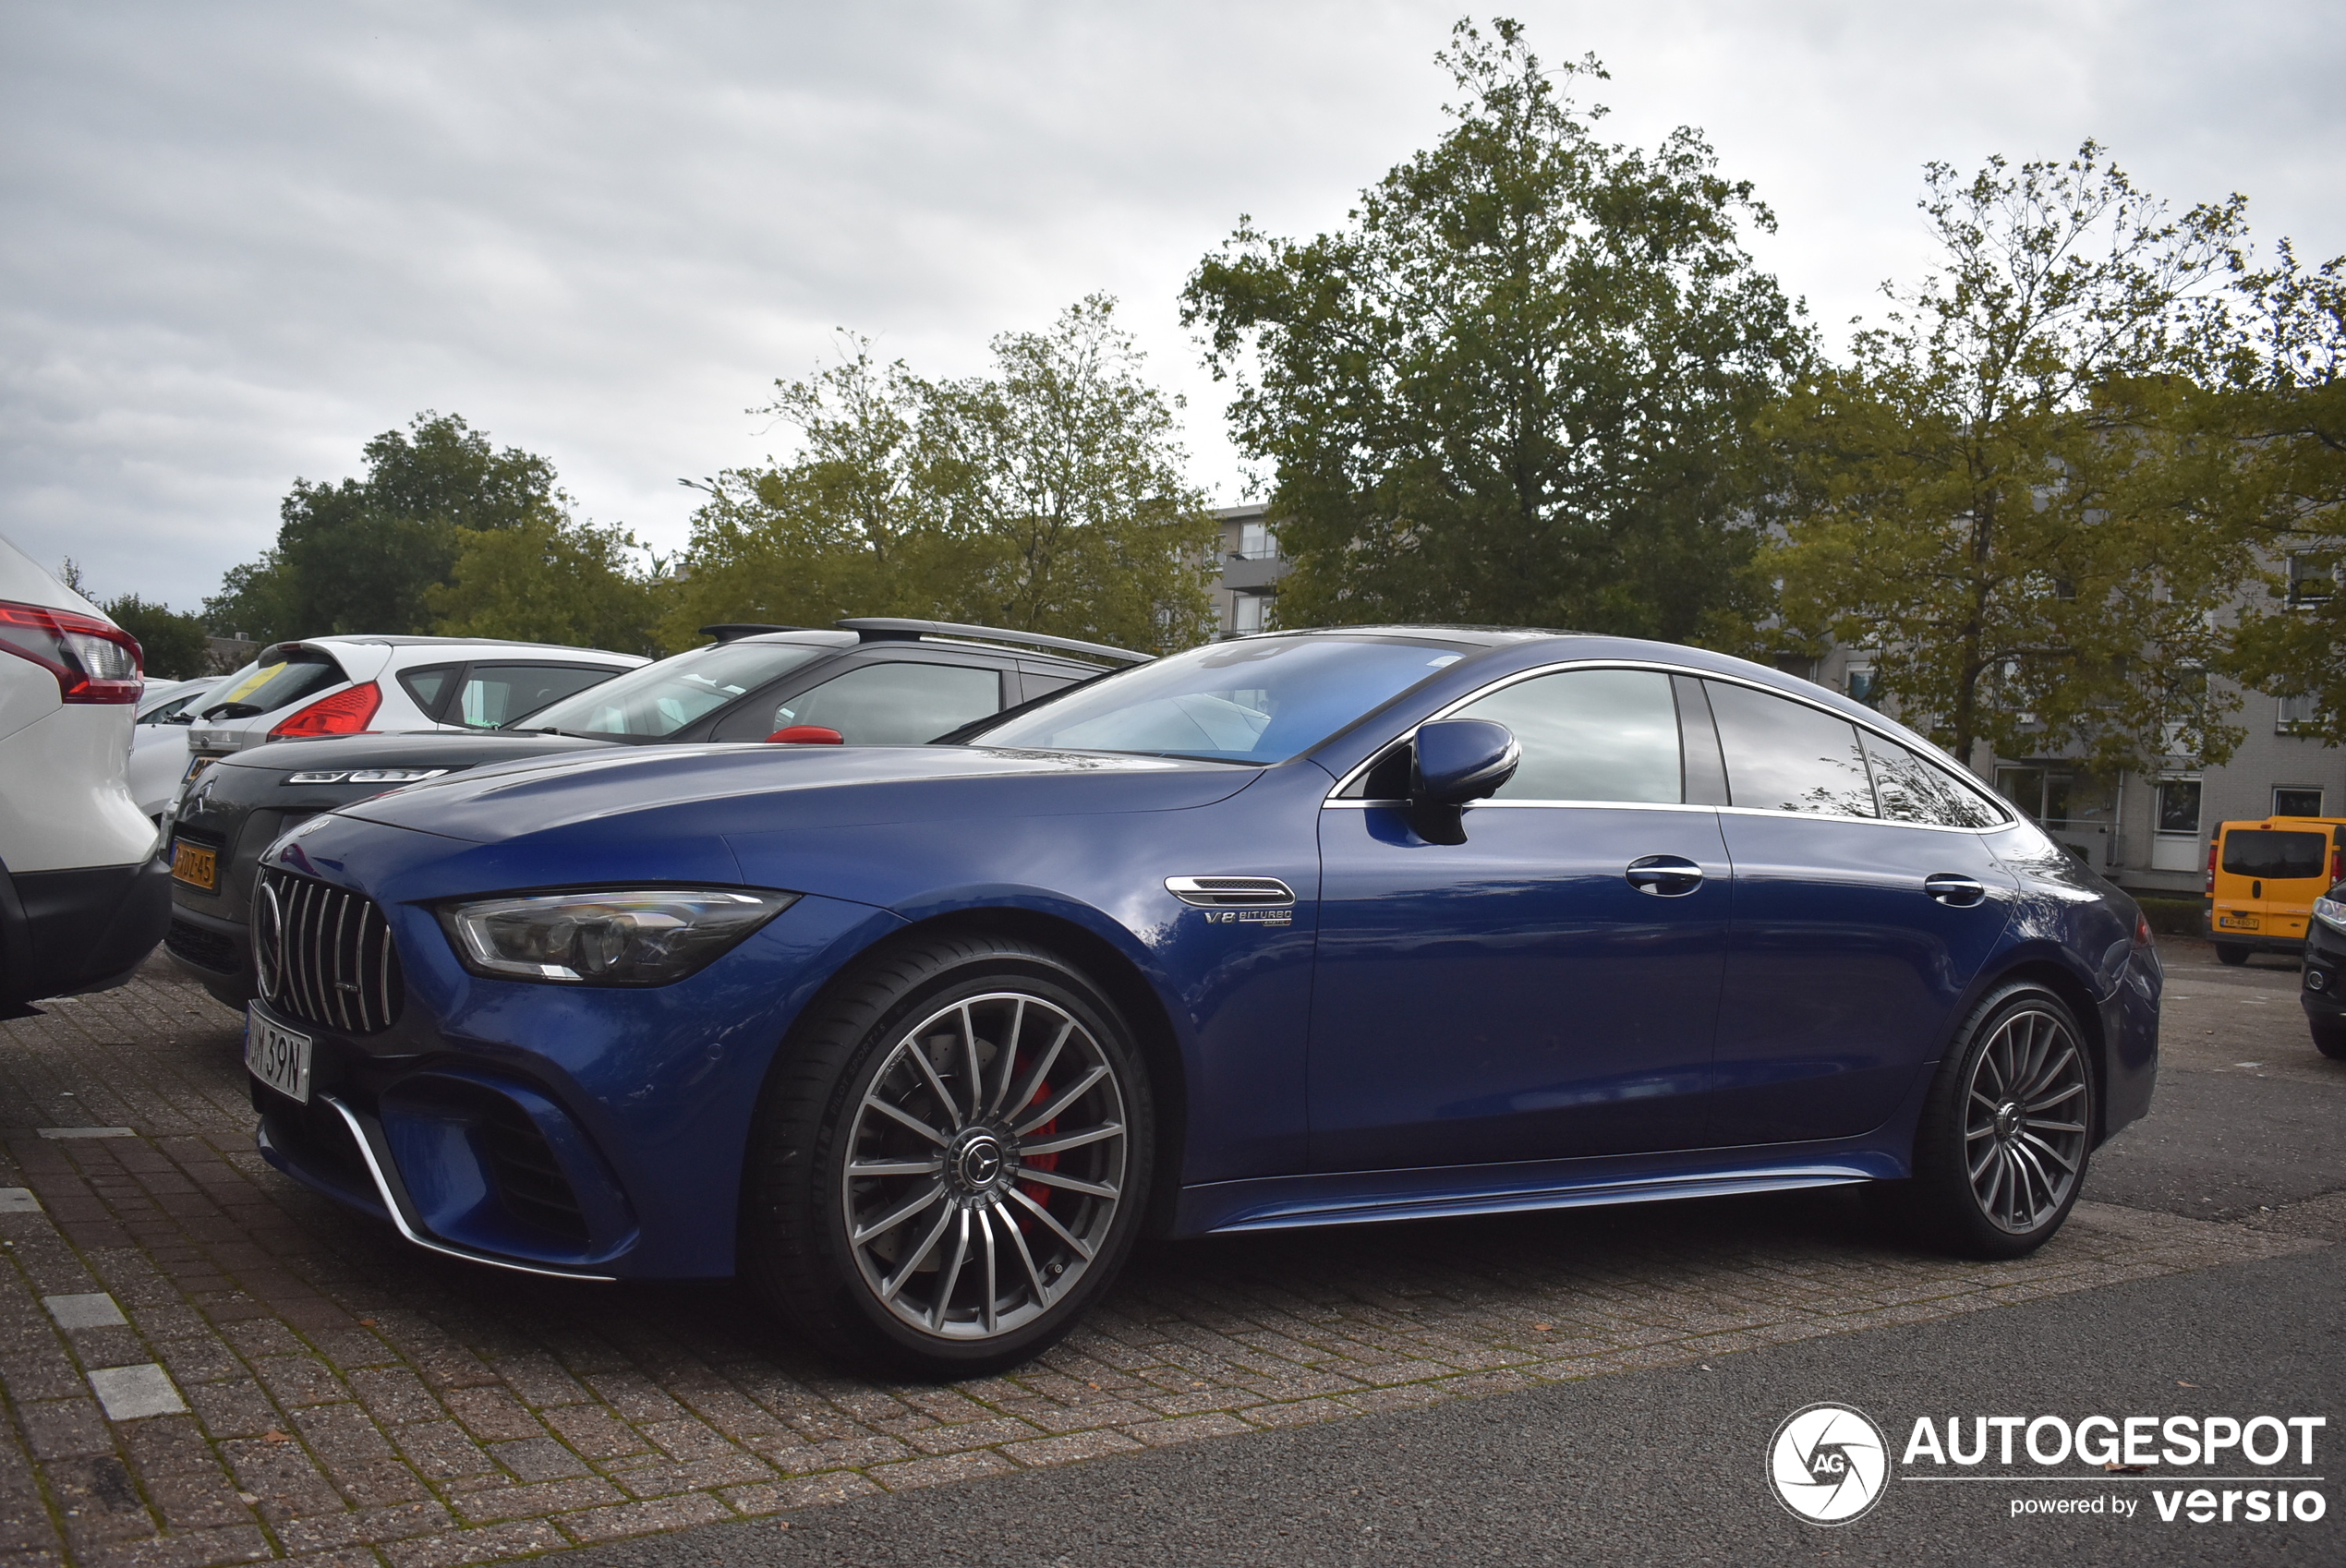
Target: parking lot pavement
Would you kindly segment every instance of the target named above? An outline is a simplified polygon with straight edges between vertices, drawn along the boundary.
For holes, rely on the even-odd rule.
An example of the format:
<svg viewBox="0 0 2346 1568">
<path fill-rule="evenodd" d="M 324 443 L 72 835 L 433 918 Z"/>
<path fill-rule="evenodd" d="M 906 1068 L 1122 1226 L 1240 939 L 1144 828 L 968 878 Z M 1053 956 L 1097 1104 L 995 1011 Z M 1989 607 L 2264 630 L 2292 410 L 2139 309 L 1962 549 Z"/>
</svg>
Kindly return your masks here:
<svg viewBox="0 0 2346 1568">
<path fill-rule="evenodd" d="M 252 1152 L 236 1018 L 153 968 L 129 987 L 0 1026 L 0 1561 L 189 1565 L 283 1557 L 406 1568 L 476 1562 L 1268 1429 L 1292 1428 L 1704 1359 L 2306 1251 L 2329 1238 L 2262 1198 L 2211 1222 L 2184 1202 L 2085 1203 L 2055 1243 L 2019 1264 L 1965 1264 L 1910 1252 L 1868 1231 L 1847 1194 L 1821 1193 L 1161 1245 L 1144 1251 L 1109 1305 L 1063 1346 L 1019 1374 L 946 1387 L 879 1385 L 848 1377 L 782 1340 L 732 1285 L 592 1286 L 531 1280 L 432 1258 L 273 1174 Z"/>
</svg>

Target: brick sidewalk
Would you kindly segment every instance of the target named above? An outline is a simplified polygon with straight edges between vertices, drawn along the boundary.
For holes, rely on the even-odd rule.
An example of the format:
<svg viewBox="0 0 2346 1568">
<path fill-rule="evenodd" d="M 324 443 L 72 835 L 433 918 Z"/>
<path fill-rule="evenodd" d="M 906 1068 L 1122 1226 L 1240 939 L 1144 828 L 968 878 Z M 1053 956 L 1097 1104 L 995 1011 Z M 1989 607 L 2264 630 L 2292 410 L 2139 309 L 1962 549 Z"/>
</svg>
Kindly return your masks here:
<svg viewBox="0 0 2346 1568">
<path fill-rule="evenodd" d="M 1145 1249 L 1108 1305 L 1063 1346 L 1019 1374 L 946 1387 L 879 1385 L 847 1377 L 782 1339 L 732 1285 L 574 1286 L 435 1259 L 275 1175 L 252 1152 L 236 1019 L 154 970 L 123 991 L 52 1005 L 46 1017 L 0 1025 L 0 1188 L 29 1188 L 31 1200 L 0 1199 L 0 1566 L 55 1562 L 194 1565 L 272 1559 L 413 1568 L 475 1562 L 1268 1427 L 1326 1420 L 1964 1311 L 2316 1246 L 2302 1237 L 2085 1203 L 2053 1246 L 2018 1265 L 1964 1264 L 1885 1248 L 1856 1224 L 1846 1194 L 1822 1193 L 1191 1242 Z"/>
</svg>

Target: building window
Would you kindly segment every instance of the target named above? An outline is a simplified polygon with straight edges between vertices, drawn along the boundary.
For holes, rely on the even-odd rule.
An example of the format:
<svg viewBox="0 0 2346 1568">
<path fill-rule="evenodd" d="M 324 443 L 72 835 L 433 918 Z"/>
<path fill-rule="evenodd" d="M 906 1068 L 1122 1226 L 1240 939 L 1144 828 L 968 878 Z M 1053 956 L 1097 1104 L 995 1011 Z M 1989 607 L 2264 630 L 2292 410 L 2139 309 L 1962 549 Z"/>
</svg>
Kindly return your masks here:
<svg viewBox="0 0 2346 1568">
<path fill-rule="evenodd" d="M 2114 827 L 2119 820 L 2120 801 L 2115 784 L 2086 774 L 2041 766 L 2015 766 L 1997 768 L 1995 781 L 1997 792 L 2041 826 L 2058 829 Z"/>
<path fill-rule="evenodd" d="M 2292 606 L 2308 606 L 2323 602 L 2331 597 L 2339 584 L 2339 565 L 2334 562 L 2324 562 L 2316 556 L 2303 551 L 2289 554 L 2287 564 L 2288 601 Z"/>
<path fill-rule="evenodd" d="M 2314 725 L 2320 717 L 2316 698 L 2310 695 L 2286 695 L 2277 700 L 2276 733 L 2294 733 L 2301 728 Z"/>
<path fill-rule="evenodd" d="M 1234 635 L 1252 634 L 1265 630 L 1267 622 L 1267 608 L 1273 595 L 1240 591 L 1233 595 L 1231 631 Z"/>
<path fill-rule="evenodd" d="M 2163 835 L 2188 835 L 2195 839 L 2200 830 L 2202 781 L 2195 778 L 2161 779 L 2158 785 L 2158 831 Z"/>
<path fill-rule="evenodd" d="M 1853 665 L 1845 672 L 1845 693 L 1851 699 L 1869 706 L 1878 706 L 1875 672 L 1872 667 Z"/>
<path fill-rule="evenodd" d="M 2324 791 L 2318 788 L 2292 787 L 2276 787 L 2273 792 L 2273 814 L 2277 816 L 2321 817 Z"/>
<path fill-rule="evenodd" d="M 1254 561 L 1278 559 L 1278 543 L 1276 532 L 1265 522 L 1244 522 L 1239 526 L 1237 548 L 1232 552 L 1233 559 Z"/>
</svg>

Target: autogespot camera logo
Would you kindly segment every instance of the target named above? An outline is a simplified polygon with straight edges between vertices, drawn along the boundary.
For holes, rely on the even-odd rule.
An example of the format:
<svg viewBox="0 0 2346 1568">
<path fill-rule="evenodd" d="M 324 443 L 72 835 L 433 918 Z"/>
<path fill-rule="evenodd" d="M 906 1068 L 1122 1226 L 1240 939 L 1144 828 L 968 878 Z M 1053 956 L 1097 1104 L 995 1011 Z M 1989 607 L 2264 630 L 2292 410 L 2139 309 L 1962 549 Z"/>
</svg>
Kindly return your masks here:
<svg viewBox="0 0 2346 1568">
<path fill-rule="evenodd" d="M 1844 1405 L 1820 1402 L 1793 1413 L 1777 1427 L 1768 1450 L 1769 1476 L 1777 1497 L 1791 1513 L 1811 1523 L 1828 1526 L 1842 1525 L 1868 1514 L 1885 1490 L 1888 1467 L 1885 1442 L 1879 1429 L 1865 1415 Z"/>
</svg>

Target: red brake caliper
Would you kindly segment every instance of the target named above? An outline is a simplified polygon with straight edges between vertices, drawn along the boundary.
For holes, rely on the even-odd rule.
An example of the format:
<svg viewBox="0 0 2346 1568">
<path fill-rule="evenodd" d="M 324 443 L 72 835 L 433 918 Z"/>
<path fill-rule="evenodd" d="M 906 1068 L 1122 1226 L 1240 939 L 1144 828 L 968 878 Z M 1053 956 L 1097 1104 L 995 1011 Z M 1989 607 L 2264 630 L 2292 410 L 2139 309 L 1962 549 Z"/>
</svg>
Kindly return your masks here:
<svg viewBox="0 0 2346 1568">
<path fill-rule="evenodd" d="M 1017 1184 L 1020 1191 L 1039 1206 L 1047 1207 L 1052 1189 L 1040 1182 L 1023 1181 Z M 1060 1156 L 1057 1152 L 1023 1159 L 1023 1164 L 1034 1168 L 1049 1171 L 1057 1168 Z M 1050 1086 L 1046 1083 L 1038 1084 L 1036 1093 L 1025 1108 L 1047 1103 L 1051 1093 Z M 1057 1117 L 1034 1130 L 1030 1136 L 1046 1138 L 1056 1133 Z M 1033 1224 L 1032 1215 L 1022 1213 L 1017 1217 L 1022 1234 Z"/>
</svg>

